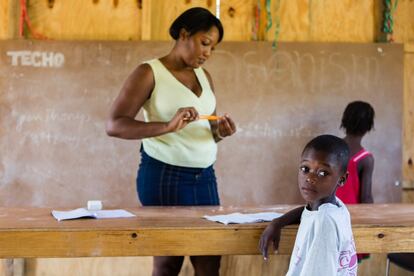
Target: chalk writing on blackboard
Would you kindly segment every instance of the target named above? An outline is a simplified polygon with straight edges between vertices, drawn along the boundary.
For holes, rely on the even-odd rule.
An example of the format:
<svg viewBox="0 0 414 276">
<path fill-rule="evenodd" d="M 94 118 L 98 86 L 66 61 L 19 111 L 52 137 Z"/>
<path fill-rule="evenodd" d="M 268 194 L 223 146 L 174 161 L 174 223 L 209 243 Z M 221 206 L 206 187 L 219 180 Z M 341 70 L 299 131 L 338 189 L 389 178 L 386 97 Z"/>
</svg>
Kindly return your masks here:
<svg viewBox="0 0 414 276">
<path fill-rule="evenodd" d="M 20 66 L 43 67 L 53 67 L 58 68 L 63 66 L 65 62 L 65 57 L 62 53 L 58 52 L 34 51 L 29 51 L 7 51 L 6 55 L 10 57 L 10 64 L 13 66 Z"/>
</svg>

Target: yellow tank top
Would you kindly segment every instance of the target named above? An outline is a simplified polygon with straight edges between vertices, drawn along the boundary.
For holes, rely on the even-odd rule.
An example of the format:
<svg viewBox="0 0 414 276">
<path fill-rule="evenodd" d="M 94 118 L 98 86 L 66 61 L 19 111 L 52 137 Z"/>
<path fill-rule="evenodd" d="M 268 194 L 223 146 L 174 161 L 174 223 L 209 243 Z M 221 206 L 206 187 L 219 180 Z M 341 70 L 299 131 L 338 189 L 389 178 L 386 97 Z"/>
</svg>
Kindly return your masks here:
<svg viewBox="0 0 414 276">
<path fill-rule="evenodd" d="M 193 106 L 197 110 L 199 114 L 212 114 L 216 107 L 216 100 L 207 78 L 202 68 L 193 69 L 201 86 L 202 90 L 200 97 L 196 95 L 188 88 L 174 77 L 174 75 L 157 59 L 145 62 L 150 65 L 154 74 L 155 85 L 150 98 L 143 104 L 144 116 L 146 122 L 167 122 L 171 120 L 179 108 Z M 178 166 L 198 168 L 205 168 L 211 165 L 215 162 L 217 153 L 217 146 L 212 134 L 209 122 L 206 120 L 198 120 L 189 124 L 179 131 L 155 137 L 142 139 L 142 141 L 145 152 L 150 156 L 165 163 Z"/>
</svg>

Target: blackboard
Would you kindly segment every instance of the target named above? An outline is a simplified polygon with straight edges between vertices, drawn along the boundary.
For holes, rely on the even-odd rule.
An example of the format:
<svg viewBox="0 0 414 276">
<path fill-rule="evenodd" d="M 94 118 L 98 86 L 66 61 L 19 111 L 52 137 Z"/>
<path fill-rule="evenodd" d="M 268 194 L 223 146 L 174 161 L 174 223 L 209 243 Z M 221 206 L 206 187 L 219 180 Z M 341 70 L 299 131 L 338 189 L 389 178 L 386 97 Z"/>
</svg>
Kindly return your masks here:
<svg viewBox="0 0 414 276">
<path fill-rule="evenodd" d="M 375 129 L 362 142 L 375 156 L 375 166 L 373 188 L 376 202 L 395 202 L 400 200 L 400 187 L 394 186 L 401 176 L 402 103 L 403 87 L 403 46 L 398 44 L 307 43 L 279 43 L 277 50 L 266 42 L 227 42 L 219 45 L 206 66 L 213 78 L 218 102 L 218 114 L 229 113 L 237 123 L 237 135 L 220 142 L 218 160 L 215 167 L 218 177 L 222 205 L 259 205 L 302 202 L 297 187 L 297 167 L 300 153 L 306 142 L 316 135 L 324 133 L 343 135 L 339 128 L 341 115 L 347 103 L 354 100 L 370 101 L 376 111 Z M 102 200 L 105 206 L 136 206 L 139 202 L 136 195 L 135 180 L 139 157 L 140 141 L 126 141 L 106 136 L 104 126 L 110 105 L 128 74 L 141 62 L 167 54 L 173 42 L 103 42 L 0 41 L 0 206 L 53 206 L 68 207 L 85 205 L 87 200 L 96 199 Z"/>
</svg>

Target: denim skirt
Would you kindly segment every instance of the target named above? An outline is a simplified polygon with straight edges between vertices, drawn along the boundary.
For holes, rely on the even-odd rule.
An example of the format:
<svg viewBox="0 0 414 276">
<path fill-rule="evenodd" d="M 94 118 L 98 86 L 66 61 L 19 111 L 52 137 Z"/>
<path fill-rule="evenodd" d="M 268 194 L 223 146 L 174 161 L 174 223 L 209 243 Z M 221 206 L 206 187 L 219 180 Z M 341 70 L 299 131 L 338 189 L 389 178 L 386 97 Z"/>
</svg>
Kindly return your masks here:
<svg viewBox="0 0 414 276">
<path fill-rule="evenodd" d="M 195 168 L 175 166 L 162 162 L 151 157 L 141 148 L 141 162 L 138 169 L 136 182 L 139 200 L 143 206 L 184 206 L 207 205 L 219 205 L 220 203 L 217 188 L 217 183 L 215 173 L 213 166 L 205 168 Z"/>
</svg>

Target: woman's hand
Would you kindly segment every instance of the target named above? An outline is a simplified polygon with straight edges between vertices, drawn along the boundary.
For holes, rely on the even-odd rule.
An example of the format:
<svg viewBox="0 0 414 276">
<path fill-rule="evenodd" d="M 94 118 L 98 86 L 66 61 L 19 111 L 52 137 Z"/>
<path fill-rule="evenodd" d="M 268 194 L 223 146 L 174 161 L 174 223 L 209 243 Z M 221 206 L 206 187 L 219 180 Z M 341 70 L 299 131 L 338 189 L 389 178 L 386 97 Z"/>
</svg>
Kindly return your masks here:
<svg viewBox="0 0 414 276">
<path fill-rule="evenodd" d="M 219 118 L 221 119 L 218 120 L 218 124 L 217 135 L 219 139 L 225 138 L 224 137 L 233 135 L 236 131 L 236 127 L 234 122 L 227 113 L 223 116 Z"/>
<path fill-rule="evenodd" d="M 175 132 L 183 128 L 188 124 L 198 119 L 198 113 L 194 107 L 187 107 L 178 109 L 173 118 L 169 121 L 167 125 L 167 129 L 171 132 Z"/>
<path fill-rule="evenodd" d="M 259 244 L 259 248 L 265 260 L 269 259 L 268 258 L 268 251 L 269 243 L 272 243 L 274 251 L 277 252 L 279 244 L 281 232 L 281 228 L 279 222 L 278 224 L 278 219 L 275 219 L 268 225 L 262 234 L 260 240 Z"/>
</svg>

